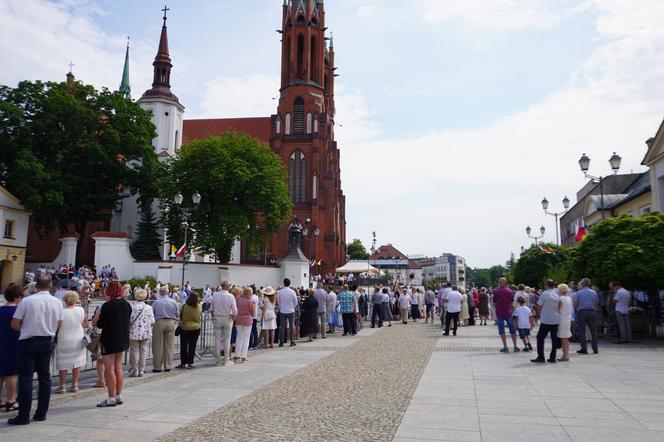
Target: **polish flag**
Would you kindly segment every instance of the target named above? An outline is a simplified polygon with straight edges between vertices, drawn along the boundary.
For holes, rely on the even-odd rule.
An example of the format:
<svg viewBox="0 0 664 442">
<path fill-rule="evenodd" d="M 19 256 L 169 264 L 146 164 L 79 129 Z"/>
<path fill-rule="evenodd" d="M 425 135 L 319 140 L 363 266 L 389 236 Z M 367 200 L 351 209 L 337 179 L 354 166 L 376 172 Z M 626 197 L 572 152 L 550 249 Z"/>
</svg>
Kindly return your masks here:
<svg viewBox="0 0 664 442">
<path fill-rule="evenodd" d="M 586 237 L 587 233 L 584 226 L 579 226 L 577 230 L 576 237 L 576 243 L 578 243 L 580 242 Z"/>
<path fill-rule="evenodd" d="M 179 248 L 175 254 L 175 255 L 179 257 L 184 255 L 186 248 L 186 243 Z"/>
</svg>

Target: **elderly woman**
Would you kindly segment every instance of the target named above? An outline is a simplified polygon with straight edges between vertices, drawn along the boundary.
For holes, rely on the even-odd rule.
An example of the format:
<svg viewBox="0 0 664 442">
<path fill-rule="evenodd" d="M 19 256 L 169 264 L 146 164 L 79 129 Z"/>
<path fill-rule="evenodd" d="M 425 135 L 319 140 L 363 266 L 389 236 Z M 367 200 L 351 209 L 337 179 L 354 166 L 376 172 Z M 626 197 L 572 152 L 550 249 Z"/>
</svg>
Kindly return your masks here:
<svg viewBox="0 0 664 442">
<path fill-rule="evenodd" d="M 482 287 L 478 294 L 478 306 L 480 321 L 480 325 L 487 325 L 486 320 L 490 316 L 489 301 L 489 295 L 486 288 Z"/>
<path fill-rule="evenodd" d="M 129 335 L 130 343 L 130 364 L 129 377 L 142 377 L 144 373 L 147 355 L 148 344 L 152 334 L 152 327 L 155 322 L 153 311 L 151 306 L 146 304 L 147 292 L 143 289 L 138 289 L 134 294 L 136 302 L 133 307 L 130 319 L 130 331 Z"/>
<path fill-rule="evenodd" d="M 62 324 L 59 329 L 57 334 L 56 355 L 56 365 L 59 372 L 59 386 L 55 393 L 62 394 L 66 392 L 66 380 L 68 371 L 72 371 L 72 383 L 71 392 L 78 392 L 78 382 L 81 369 L 86 363 L 86 350 L 84 342 L 84 332 L 88 325 L 88 319 L 86 314 L 82 307 L 78 305 L 79 301 L 79 294 L 75 291 L 66 291 L 63 296 L 63 300 L 65 307 L 63 311 Z"/>
<path fill-rule="evenodd" d="M 237 337 L 235 349 L 235 355 L 234 360 L 241 363 L 247 361 L 247 356 L 251 331 L 256 305 L 252 299 L 253 291 L 252 287 L 245 287 L 242 291 L 242 295 L 237 298 L 237 307 L 238 313 L 235 322 L 237 333 Z"/>
<path fill-rule="evenodd" d="M 6 402 L 0 402 L 0 408 L 4 408 L 7 411 L 14 411 L 18 410 L 18 405 L 16 401 L 16 382 L 18 371 L 18 339 L 20 333 L 10 327 L 11 321 L 18 304 L 22 298 L 23 290 L 21 286 L 11 282 L 6 288 L 4 293 L 5 305 L 0 307 L 0 399 L 2 395 L 3 385 L 6 389 Z"/>
<path fill-rule="evenodd" d="M 465 288 L 459 288 L 459 292 L 461 293 L 462 297 L 461 311 L 459 318 L 462 322 L 463 326 L 468 326 L 468 319 L 470 318 L 468 301 L 468 297 Z"/>
<path fill-rule="evenodd" d="M 561 284 L 557 287 L 559 295 L 559 315 L 558 337 L 561 342 L 561 346 L 563 353 L 562 357 L 557 360 L 559 361 L 569 361 L 569 339 L 572 335 L 571 330 L 571 318 L 573 310 L 573 304 L 569 294 L 570 290 L 567 284 Z"/>
<path fill-rule="evenodd" d="M 129 340 L 130 320 L 132 309 L 128 302 L 123 297 L 123 290 L 118 282 L 113 281 L 106 287 L 106 294 L 109 299 L 102 307 L 96 326 L 102 329 L 100 341 L 101 350 L 106 376 L 106 384 L 108 391 L 108 398 L 96 405 L 100 407 L 112 407 L 123 404 L 121 396 L 123 385 L 123 377 L 122 358 L 123 354 L 129 347 Z"/>
<path fill-rule="evenodd" d="M 181 361 L 180 365 L 176 367 L 181 369 L 185 368 L 192 369 L 194 360 L 196 346 L 201 330 L 201 316 L 202 308 L 199 302 L 198 296 L 195 292 L 191 291 L 186 300 L 185 304 L 180 310 L 180 355 Z"/>
<path fill-rule="evenodd" d="M 312 342 L 313 338 L 318 333 L 317 318 L 317 312 L 318 302 L 314 296 L 314 290 L 310 287 L 307 291 L 307 296 L 302 303 L 302 321 L 301 325 L 302 329 L 302 333 L 305 337 L 309 337 L 307 342 Z"/>
</svg>

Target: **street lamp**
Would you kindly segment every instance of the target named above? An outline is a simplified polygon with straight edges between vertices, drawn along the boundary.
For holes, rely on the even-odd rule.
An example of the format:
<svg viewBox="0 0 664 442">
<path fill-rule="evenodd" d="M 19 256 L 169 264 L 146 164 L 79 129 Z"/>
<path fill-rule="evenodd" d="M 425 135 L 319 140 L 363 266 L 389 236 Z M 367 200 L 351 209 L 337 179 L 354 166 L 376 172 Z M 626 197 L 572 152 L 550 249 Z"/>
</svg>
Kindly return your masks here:
<svg viewBox="0 0 664 442">
<path fill-rule="evenodd" d="M 310 218 L 305 219 L 305 225 L 302 233 L 305 238 L 309 237 L 309 253 L 310 255 L 309 259 L 313 258 L 316 263 L 317 261 L 314 253 L 313 242 L 315 237 L 316 241 L 316 249 L 317 247 L 317 239 L 320 234 L 320 229 L 316 225 L 312 223 Z"/>
<path fill-rule="evenodd" d="M 187 260 L 187 253 L 188 233 L 190 229 L 190 221 L 192 210 L 190 207 L 182 208 L 182 204 L 184 200 L 183 194 L 177 191 L 173 199 L 175 204 L 177 205 L 180 212 L 180 216 L 184 218 L 180 225 L 184 232 L 184 247 L 181 282 L 181 289 L 184 290 L 185 274 L 185 268 Z M 194 192 L 191 196 L 193 206 L 195 207 L 201 202 L 201 196 L 198 192 Z"/>
<path fill-rule="evenodd" d="M 558 220 L 559 216 L 564 215 L 568 211 L 570 204 L 569 198 L 566 195 L 562 201 L 564 210 L 560 212 L 549 212 L 548 210 L 549 206 L 549 202 L 546 197 L 541 201 L 542 207 L 546 215 L 555 216 L 556 234 L 556 241 L 557 245 L 558 253 L 560 252 L 559 225 Z"/>
<path fill-rule="evenodd" d="M 537 241 L 542 238 L 543 238 L 544 235 L 546 230 L 544 226 L 542 226 L 540 227 L 540 231 L 541 235 L 539 236 L 531 236 L 531 234 L 532 230 L 530 226 L 527 226 L 526 229 L 525 228 L 528 237 L 535 240 L 535 245 L 537 245 Z"/>
<path fill-rule="evenodd" d="M 604 176 L 596 177 L 589 174 L 587 172 L 589 169 L 590 162 L 590 158 L 584 153 L 578 162 L 581 170 L 586 178 L 595 181 L 599 181 L 600 189 L 600 201 L 602 213 L 602 219 L 606 218 L 605 212 L 604 201 L 604 195 L 603 184 Z M 614 152 L 612 156 L 609 159 L 609 163 L 614 175 L 616 174 L 620 168 L 622 158 Z"/>
</svg>

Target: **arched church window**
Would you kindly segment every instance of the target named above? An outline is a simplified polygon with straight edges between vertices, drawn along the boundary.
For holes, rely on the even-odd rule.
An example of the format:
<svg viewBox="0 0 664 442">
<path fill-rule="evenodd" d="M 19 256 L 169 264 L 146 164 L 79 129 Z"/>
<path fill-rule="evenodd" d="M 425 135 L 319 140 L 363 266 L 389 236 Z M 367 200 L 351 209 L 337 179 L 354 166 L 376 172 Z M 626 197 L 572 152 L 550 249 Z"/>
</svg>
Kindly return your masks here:
<svg viewBox="0 0 664 442">
<path fill-rule="evenodd" d="M 318 133 L 318 126 L 319 122 L 318 121 L 318 116 L 315 116 L 313 120 L 313 131 L 314 133 Z"/>
<path fill-rule="evenodd" d="M 311 134 L 312 133 L 313 125 L 313 118 L 311 113 L 309 112 L 306 117 L 306 132 L 307 134 Z"/>
<path fill-rule="evenodd" d="M 301 97 L 297 97 L 294 102 L 294 124 L 293 133 L 297 135 L 300 134 L 304 134 L 305 129 L 304 112 L 304 102 Z"/>
<path fill-rule="evenodd" d="M 318 70 L 318 55 L 317 40 L 315 36 L 311 36 L 310 55 L 310 80 L 316 83 L 319 83 Z"/>
<path fill-rule="evenodd" d="M 304 77 L 304 37 L 301 33 L 297 38 L 297 78 L 303 81 Z"/>
<path fill-rule="evenodd" d="M 179 130 L 176 130 L 175 134 L 174 145 L 174 150 L 177 150 L 179 146 L 178 144 L 179 138 Z"/>
<path fill-rule="evenodd" d="M 275 123 L 275 130 L 276 134 L 280 134 L 281 132 L 281 120 L 279 116 L 280 115 L 277 115 Z"/>
<path fill-rule="evenodd" d="M 314 172 L 313 176 L 312 191 L 312 199 L 317 199 L 317 180 L 318 182 L 317 172 Z"/>
<path fill-rule="evenodd" d="M 305 188 L 306 186 L 306 159 L 302 151 L 297 150 L 291 154 L 289 162 L 289 195 L 293 203 L 298 203 L 305 202 L 306 196 Z"/>
<path fill-rule="evenodd" d="M 291 115 L 290 113 L 286 113 L 285 118 L 285 125 L 284 132 L 286 135 L 290 135 L 291 133 Z"/>
</svg>

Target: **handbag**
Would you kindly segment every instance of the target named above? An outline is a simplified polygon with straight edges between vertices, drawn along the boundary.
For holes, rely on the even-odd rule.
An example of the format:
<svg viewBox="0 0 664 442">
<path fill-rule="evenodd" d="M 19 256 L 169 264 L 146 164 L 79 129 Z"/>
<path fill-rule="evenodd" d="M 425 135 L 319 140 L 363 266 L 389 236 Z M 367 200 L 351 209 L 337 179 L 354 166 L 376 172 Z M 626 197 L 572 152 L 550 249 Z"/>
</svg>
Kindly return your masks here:
<svg viewBox="0 0 664 442">
<path fill-rule="evenodd" d="M 178 324 L 174 332 L 175 337 L 176 336 L 180 336 L 181 332 L 181 326 L 179 325 Z"/>
<path fill-rule="evenodd" d="M 264 315 L 264 320 L 269 321 L 271 321 L 275 319 L 276 317 L 274 310 L 267 310 Z"/>
</svg>

